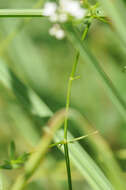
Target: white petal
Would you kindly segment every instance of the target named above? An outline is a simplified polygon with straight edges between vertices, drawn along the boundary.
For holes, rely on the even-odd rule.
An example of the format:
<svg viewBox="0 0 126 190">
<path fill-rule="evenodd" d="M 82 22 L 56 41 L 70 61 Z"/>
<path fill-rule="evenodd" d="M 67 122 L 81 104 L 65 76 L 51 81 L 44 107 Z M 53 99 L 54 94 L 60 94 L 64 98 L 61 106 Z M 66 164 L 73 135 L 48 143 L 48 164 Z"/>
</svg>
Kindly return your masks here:
<svg viewBox="0 0 126 190">
<path fill-rule="evenodd" d="M 54 24 L 53 26 L 49 31 L 50 35 L 54 36 L 58 39 L 63 39 L 65 35 L 65 34 L 64 30 L 62 30 L 59 24 Z"/>
<path fill-rule="evenodd" d="M 57 4 L 53 2 L 49 2 L 45 3 L 45 4 L 42 12 L 44 16 L 49 16 L 53 15 L 56 11 L 57 7 Z"/>
<path fill-rule="evenodd" d="M 86 13 L 85 9 L 82 8 L 79 1 L 71 0 L 60 0 L 60 8 L 61 8 L 63 12 L 65 12 L 78 19 L 80 19 L 84 17 Z"/>
<path fill-rule="evenodd" d="M 59 39 L 63 39 L 65 35 L 65 32 L 61 29 L 59 29 L 56 33 L 56 38 Z"/>
<path fill-rule="evenodd" d="M 85 15 L 86 14 L 86 10 L 81 8 L 80 9 L 72 15 L 74 16 L 74 17 L 78 19 L 82 19 Z"/>
</svg>

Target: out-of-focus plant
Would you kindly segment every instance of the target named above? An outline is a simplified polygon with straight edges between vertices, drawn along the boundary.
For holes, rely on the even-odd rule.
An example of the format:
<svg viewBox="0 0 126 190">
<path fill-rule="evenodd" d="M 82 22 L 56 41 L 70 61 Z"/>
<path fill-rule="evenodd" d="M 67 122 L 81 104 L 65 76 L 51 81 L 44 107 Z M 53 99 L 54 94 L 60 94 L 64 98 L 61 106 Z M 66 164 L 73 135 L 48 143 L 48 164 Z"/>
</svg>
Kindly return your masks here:
<svg viewBox="0 0 126 190">
<path fill-rule="evenodd" d="M 5 162 L 1 165 L 0 166 L 1 169 L 14 169 L 22 167 L 24 164 L 28 159 L 31 153 L 23 153 L 22 155 L 18 156 L 16 156 L 16 147 L 14 142 L 13 140 L 10 144 L 8 152 L 9 159 L 4 161 Z"/>
</svg>

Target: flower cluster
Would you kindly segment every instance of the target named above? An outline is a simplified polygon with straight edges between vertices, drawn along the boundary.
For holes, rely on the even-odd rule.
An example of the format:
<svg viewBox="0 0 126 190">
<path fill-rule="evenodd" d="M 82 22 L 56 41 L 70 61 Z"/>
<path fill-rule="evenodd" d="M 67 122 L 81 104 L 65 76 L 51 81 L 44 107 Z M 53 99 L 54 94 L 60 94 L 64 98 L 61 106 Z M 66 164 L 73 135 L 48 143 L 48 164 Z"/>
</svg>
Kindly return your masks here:
<svg viewBox="0 0 126 190">
<path fill-rule="evenodd" d="M 62 39 L 65 35 L 65 33 L 63 29 L 61 28 L 59 24 L 54 24 L 50 30 L 49 31 L 50 35 L 54 36 L 58 39 Z"/>
<path fill-rule="evenodd" d="M 49 20 L 54 23 L 53 27 L 50 29 L 49 33 L 54 36 L 58 39 L 60 39 L 64 38 L 65 34 L 65 33 L 61 27 L 60 27 L 59 23 L 62 23 L 67 22 L 70 17 L 72 17 L 74 19 L 83 19 L 86 14 L 86 10 L 83 8 L 81 6 L 80 2 L 76 0 L 59 0 L 59 2 L 58 4 L 54 2 L 46 2 L 43 9 L 42 14 L 45 16 L 49 17 Z"/>
</svg>

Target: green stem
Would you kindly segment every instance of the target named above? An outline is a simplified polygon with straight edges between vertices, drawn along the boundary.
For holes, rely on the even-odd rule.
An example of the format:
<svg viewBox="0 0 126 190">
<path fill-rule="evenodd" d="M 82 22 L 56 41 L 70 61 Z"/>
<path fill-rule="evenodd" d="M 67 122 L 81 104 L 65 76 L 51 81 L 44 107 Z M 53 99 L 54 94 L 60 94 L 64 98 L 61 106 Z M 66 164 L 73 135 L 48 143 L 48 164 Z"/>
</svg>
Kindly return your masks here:
<svg viewBox="0 0 126 190">
<path fill-rule="evenodd" d="M 0 18 L 7 17 L 43 17 L 42 13 L 42 9 L 17 9 L 19 10 L 15 9 L 0 9 Z"/>
<path fill-rule="evenodd" d="M 75 141 L 79 141 L 92 135 L 94 135 L 98 133 L 98 131 L 95 131 L 86 135 L 75 138 L 74 138 L 70 140 L 65 141 L 63 140 L 49 145 L 49 148 L 52 148 L 56 146 L 61 145 L 72 143 L 77 142 Z"/>
<path fill-rule="evenodd" d="M 69 155 L 68 144 L 66 144 L 68 143 L 64 144 L 64 149 L 66 164 L 67 174 L 68 180 L 68 184 L 69 190 L 72 190 L 72 185 L 71 172 L 70 162 Z"/>
<path fill-rule="evenodd" d="M 77 52 L 74 63 L 72 69 L 72 71 L 69 78 L 67 92 L 66 107 L 66 114 L 64 124 L 64 141 L 68 142 L 67 141 L 67 137 L 68 121 L 68 115 L 70 104 L 70 100 L 72 85 L 73 80 L 75 79 L 75 75 L 79 59 L 80 55 L 80 54 L 81 53 Z M 67 174 L 68 178 L 68 182 L 69 190 L 72 190 L 72 185 L 71 174 L 70 163 L 69 154 L 68 145 L 66 142 L 64 145 L 65 158 L 66 162 Z M 87 34 L 89 27 L 89 25 L 87 25 L 83 33 L 82 37 L 82 41 L 84 40 Z"/>
<path fill-rule="evenodd" d="M 79 141 L 83 139 L 92 135 L 98 134 L 98 131 L 95 131 L 86 135 L 75 138 L 71 139 L 73 140 L 68 140 L 67 143 L 73 143 L 77 141 Z"/>
<path fill-rule="evenodd" d="M 66 108 L 66 114 L 64 126 L 64 139 L 67 139 L 67 134 L 68 120 L 68 115 L 70 104 L 70 99 L 71 93 L 72 83 L 75 78 L 75 74 L 78 63 L 79 57 L 80 57 L 80 53 L 78 52 L 77 52 L 74 63 L 72 69 L 72 70 L 68 83 L 67 93 Z M 89 26 L 88 24 L 84 31 L 82 37 L 82 41 L 85 39 L 89 28 Z"/>
</svg>

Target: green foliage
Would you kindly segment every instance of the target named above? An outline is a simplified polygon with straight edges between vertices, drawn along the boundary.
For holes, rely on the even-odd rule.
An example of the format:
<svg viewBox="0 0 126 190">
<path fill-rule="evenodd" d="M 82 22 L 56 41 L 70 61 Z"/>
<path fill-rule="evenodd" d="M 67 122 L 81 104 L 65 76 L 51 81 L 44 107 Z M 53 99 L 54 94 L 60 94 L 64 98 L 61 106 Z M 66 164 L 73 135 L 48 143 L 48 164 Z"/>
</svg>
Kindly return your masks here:
<svg viewBox="0 0 126 190">
<path fill-rule="evenodd" d="M 21 155 L 17 157 L 16 154 L 16 147 L 14 142 L 13 140 L 10 144 L 8 154 L 9 160 L 5 160 L 4 163 L 5 164 L 0 165 L 0 168 L 3 169 L 14 169 L 21 168 L 28 159 L 31 154 L 32 153 L 24 153 Z"/>
<path fill-rule="evenodd" d="M 73 161 L 73 162 L 82 175 L 83 175 L 92 187 L 95 190 L 101 190 L 99 189 L 108 190 L 113 190 L 113 188 L 112 186 L 103 174 L 102 172 L 97 166 L 94 162 L 88 155 L 84 149 L 83 149 L 77 142 L 73 144 L 69 144 L 69 149 L 71 161 Z M 63 131 L 59 131 L 55 137 L 56 141 L 58 140 L 58 141 L 62 139 L 63 133 Z M 71 134 L 69 134 L 69 138 L 72 138 Z"/>
<path fill-rule="evenodd" d="M 70 16 L 70 22 L 60 24 L 66 33 L 66 38 L 60 42 L 47 34 L 51 24 L 48 19 L 43 17 L 41 7 L 45 1 L 41 0 L 35 5 L 33 0 L 19 2 L 15 0 L 13 2 L 1 0 L 0 23 L 0 87 L 0 149 L 1 161 L 5 160 L 0 166 L 2 177 L 0 177 L 0 186 L 2 183 L 2 188 L 15 190 L 30 189 L 60 189 L 67 189 L 66 183 L 69 183 L 69 189 L 102 190 L 124 190 L 126 185 L 125 178 L 125 168 L 126 160 L 125 151 L 126 143 L 125 139 L 126 103 L 125 71 L 125 52 L 125 26 L 126 8 L 125 1 L 114 0 L 90 1 L 84 0 L 81 5 L 87 9 L 85 20 L 73 20 Z M 101 131 L 84 139 L 85 135 L 97 130 Z M 87 38 L 82 43 L 81 36 L 84 30 L 86 31 L 82 38 L 87 34 Z M 69 80 L 67 98 L 65 98 L 67 82 L 68 77 Z M 72 72 L 69 79 L 69 74 L 71 72 L 73 57 L 75 58 Z M 15 139 L 10 144 L 7 155 L 6 150 L 10 140 Z M 64 132 L 58 129 L 64 125 Z M 65 159 L 68 175 L 68 180 L 66 174 Z M 61 109 L 66 104 L 66 110 Z M 16 142 L 18 148 L 17 150 L 14 141 Z M 31 17 L 29 18 L 19 18 L 17 17 Z M 34 10 L 30 7 L 39 8 Z M 70 109 L 71 105 L 75 110 Z M 65 153 L 65 158 L 62 153 Z"/>
<path fill-rule="evenodd" d="M 15 159 L 16 149 L 16 147 L 14 142 L 13 140 L 10 144 L 9 149 L 9 156 L 10 160 Z"/>
</svg>

